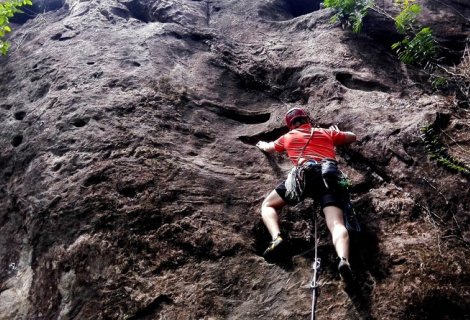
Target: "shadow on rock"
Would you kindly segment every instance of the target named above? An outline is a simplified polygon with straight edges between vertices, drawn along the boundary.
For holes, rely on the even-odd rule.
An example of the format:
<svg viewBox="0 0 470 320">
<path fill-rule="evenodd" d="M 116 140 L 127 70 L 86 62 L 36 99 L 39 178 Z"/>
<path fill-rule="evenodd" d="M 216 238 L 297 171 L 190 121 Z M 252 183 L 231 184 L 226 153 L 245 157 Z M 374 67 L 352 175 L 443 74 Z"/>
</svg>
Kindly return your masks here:
<svg viewBox="0 0 470 320">
<path fill-rule="evenodd" d="M 345 286 L 345 291 L 350 298 L 357 312 L 361 317 L 361 319 L 368 320 L 374 320 L 375 318 L 371 316 L 371 304 L 370 299 L 372 290 L 361 285 L 355 278 L 352 282 Z"/>
</svg>

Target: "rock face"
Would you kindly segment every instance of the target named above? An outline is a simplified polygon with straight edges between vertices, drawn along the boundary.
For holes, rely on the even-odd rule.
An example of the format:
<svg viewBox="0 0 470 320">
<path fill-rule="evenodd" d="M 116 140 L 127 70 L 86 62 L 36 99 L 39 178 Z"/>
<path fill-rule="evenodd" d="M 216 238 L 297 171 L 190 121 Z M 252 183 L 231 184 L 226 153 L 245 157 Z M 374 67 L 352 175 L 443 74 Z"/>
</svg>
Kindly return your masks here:
<svg viewBox="0 0 470 320">
<path fill-rule="evenodd" d="M 321 319 L 463 319 L 470 314 L 469 274 L 470 202 L 468 175 L 448 171 L 430 159 L 420 135 L 420 128 L 432 124 L 450 154 L 469 164 L 470 136 L 469 110 L 455 107 L 452 97 L 433 92 L 418 70 L 401 65 L 385 46 L 366 36 L 353 35 L 330 23 L 331 10 L 319 10 L 319 2 L 281 0 L 199 1 L 178 0 L 86 1 L 53 1 L 53 11 L 40 7 L 32 19 L 18 19 L 12 35 L 10 54 L 0 59 L 0 319 L 301 319 L 310 317 L 311 299 L 310 284 L 313 240 L 310 202 L 282 211 L 281 222 L 292 248 L 284 261 L 270 265 L 260 256 L 269 239 L 258 214 L 263 197 L 284 177 L 291 164 L 283 156 L 265 156 L 253 145 L 259 140 L 273 140 L 286 131 L 281 120 L 287 108 L 302 105 L 320 126 L 338 125 L 359 135 L 358 143 L 337 151 L 341 166 L 354 182 L 352 197 L 365 231 L 351 235 L 352 262 L 358 285 L 345 290 L 337 274 L 335 255 L 323 219 L 319 217 L 321 270 L 317 317 Z M 459 0 L 438 8 L 453 18 L 469 12 L 468 2 Z M 468 36 L 469 26 L 464 17 L 459 33 Z"/>
</svg>

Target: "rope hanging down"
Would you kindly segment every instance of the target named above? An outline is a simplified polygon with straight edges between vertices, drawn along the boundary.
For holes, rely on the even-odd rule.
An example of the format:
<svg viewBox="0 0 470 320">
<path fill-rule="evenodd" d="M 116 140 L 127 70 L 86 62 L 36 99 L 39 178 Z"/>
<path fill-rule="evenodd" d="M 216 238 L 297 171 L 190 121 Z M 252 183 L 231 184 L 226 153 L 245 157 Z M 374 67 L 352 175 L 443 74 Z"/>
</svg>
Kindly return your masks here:
<svg viewBox="0 0 470 320">
<path fill-rule="evenodd" d="M 313 278 L 310 284 L 310 288 L 312 288 L 312 301 L 311 316 L 311 320 L 315 320 L 316 306 L 316 302 L 318 294 L 318 285 L 317 283 L 318 279 L 321 260 L 318 256 L 317 248 L 318 246 L 319 239 L 317 239 L 317 221 L 315 212 L 316 210 L 313 211 L 314 227 L 314 237 L 315 241 L 314 260 L 312 265 L 313 273 Z"/>
</svg>

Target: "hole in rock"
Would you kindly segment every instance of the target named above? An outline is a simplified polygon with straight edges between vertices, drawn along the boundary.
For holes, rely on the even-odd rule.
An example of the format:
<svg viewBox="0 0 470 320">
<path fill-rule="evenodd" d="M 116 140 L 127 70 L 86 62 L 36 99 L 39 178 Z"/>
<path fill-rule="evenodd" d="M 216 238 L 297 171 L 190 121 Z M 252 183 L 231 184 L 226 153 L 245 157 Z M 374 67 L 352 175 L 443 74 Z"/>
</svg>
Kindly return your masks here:
<svg viewBox="0 0 470 320">
<path fill-rule="evenodd" d="M 15 135 L 12 139 L 11 143 L 13 147 L 17 147 L 18 146 L 22 143 L 23 139 L 23 136 L 21 135 Z"/>
<path fill-rule="evenodd" d="M 46 96 L 49 91 L 50 87 L 50 84 L 42 84 L 42 86 L 41 84 L 35 93 L 34 93 L 30 99 L 31 102 L 38 100 Z"/>
<path fill-rule="evenodd" d="M 72 124 L 76 127 L 82 127 L 86 125 L 89 121 L 89 119 L 83 118 L 77 118 L 72 120 Z"/>
<path fill-rule="evenodd" d="M 56 34 L 50 38 L 52 39 L 50 40 L 60 40 L 62 36 L 62 33 L 58 33 Z"/>
<path fill-rule="evenodd" d="M 132 16 L 133 17 L 145 23 L 151 22 L 148 16 L 148 12 L 149 12 L 148 8 L 139 1 L 135 0 L 124 4 L 130 12 Z"/>
<path fill-rule="evenodd" d="M 270 116 L 270 114 L 268 113 L 254 114 L 249 113 L 245 113 L 240 110 L 230 109 L 219 109 L 216 113 L 220 115 L 229 119 L 237 121 L 241 123 L 248 124 L 254 124 L 263 123 L 269 120 Z"/>
<path fill-rule="evenodd" d="M 86 65 L 93 65 L 96 63 L 92 61 L 90 61 L 86 63 L 88 64 Z"/>
<path fill-rule="evenodd" d="M 129 198 L 133 198 L 137 196 L 137 194 L 143 191 L 143 188 L 140 186 L 121 186 L 117 188 L 118 193 L 124 196 Z"/>
<path fill-rule="evenodd" d="M 266 112 L 252 112 L 247 110 L 241 109 L 231 106 L 220 105 L 209 102 L 201 104 L 205 109 L 216 114 L 220 116 L 246 124 L 255 124 L 267 122 L 270 118 L 270 113 Z"/>
<path fill-rule="evenodd" d="M 129 17 L 129 11 L 126 10 L 118 7 L 112 7 L 110 10 L 112 14 L 116 15 L 117 16 L 127 20 Z"/>
<path fill-rule="evenodd" d="M 270 2 L 260 8 L 258 12 L 260 16 L 266 19 L 277 21 L 282 21 L 287 20 L 304 15 L 311 13 L 320 9 L 320 4 L 324 1 L 320 0 L 276 0 L 271 2 Z"/>
<path fill-rule="evenodd" d="M 434 122 L 433 125 L 436 128 L 443 129 L 447 128 L 450 123 L 451 118 L 451 114 L 438 112 L 437 114 L 436 112 L 436 117 Z"/>
<path fill-rule="evenodd" d="M 338 72 L 336 75 L 336 80 L 338 81 L 346 87 L 350 89 L 356 90 L 369 91 L 373 91 L 390 92 L 390 88 L 376 81 L 372 80 L 364 80 L 353 77 L 353 75 L 349 73 L 343 72 Z"/>
<path fill-rule="evenodd" d="M 10 19 L 10 22 L 18 24 L 23 24 L 29 20 L 34 18 L 38 15 L 46 12 L 58 10 L 64 6 L 65 0 L 46 0 L 42 1 L 33 1 L 33 6 L 25 6 L 20 8 L 23 13 L 19 13 Z"/>
<path fill-rule="evenodd" d="M 51 170 L 55 172 L 59 170 L 62 166 L 62 163 L 59 162 L 54 164 L 53 165 L 51 168 Z"/>
<path fill-rule="evenodd" d="M 314 11 L 316 11 L 320 9 L 320 4 L 324 1 L 316 0 L 284 0 L 283 2 L 290 12 L 294 18 L 299 16 L 308 14 Z"/>
<path fill-rule="evenodd" d="M 26 112 L 24 111 L 18 111 L 14 113 L 14 118 L 17 120 L 23 120 L 26 115 Z"/>
<path fill-rule="evenodd" d="M 283 127 L 279 128 L 276 128 L 270 131 L 262 132 L 258 134 L 251 136 L 241 136 L 237 138 L 244 143 L 252 145 L 255 145 L 258 141 L 262 140 L 263 141 L 273 141 L 275 140 L 284 134 L 288 132 L 288 131 L 287 127 Z"/>
</svg>

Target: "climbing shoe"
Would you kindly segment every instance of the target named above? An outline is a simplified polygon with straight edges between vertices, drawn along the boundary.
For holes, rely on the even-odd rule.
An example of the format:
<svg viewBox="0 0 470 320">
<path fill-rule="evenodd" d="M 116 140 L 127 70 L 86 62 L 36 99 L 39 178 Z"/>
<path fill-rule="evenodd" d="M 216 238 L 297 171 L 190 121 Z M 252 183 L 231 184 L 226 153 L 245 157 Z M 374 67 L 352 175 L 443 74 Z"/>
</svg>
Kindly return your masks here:
<svg viewBox="0 0 470 320">
<path fill-rule="evenodd" d="M 338 270 L 341 277 L 344 282 L 348 283 L 352 281 L 353 277 L 351 268 L 349 263 L 346 258 L 342 257 L 344 258 L 340 258 L 340 261 L 338 266 Z"/>
<path fill-rule="evenodd" d="M 268 247 L 264 252 L 263 255 L 265 258 L 271 256 L 272 254 L 276 249 L 277 248 L 279 248 L 283 242 L 283 240 L 281 236 L 279 234 L 275 239 L 271 241 Z"/>
</svg>

